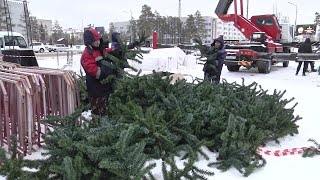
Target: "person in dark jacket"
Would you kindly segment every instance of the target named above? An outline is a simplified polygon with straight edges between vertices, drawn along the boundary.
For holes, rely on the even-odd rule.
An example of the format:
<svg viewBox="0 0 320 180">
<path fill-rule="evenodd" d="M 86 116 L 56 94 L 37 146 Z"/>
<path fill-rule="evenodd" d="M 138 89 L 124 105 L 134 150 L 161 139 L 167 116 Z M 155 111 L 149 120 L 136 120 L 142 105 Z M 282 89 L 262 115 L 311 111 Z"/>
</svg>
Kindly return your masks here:
<svg viewBox="0 0 320 180">
<path fill-rule="evenodd" d="M 306 38 L 305 42 L 299 47 L 298 52 L 301 53 L 312 53 L 312 49 L 311 42 L 310 38 Z M 303 62 L 304 65 L 303 67 L 303 71 L 302 75 L 305 76 L 308 68 L 308 64 L 311 62 L 308 61 L 301 61 L 297 62 L 299 63 L 296 70 L 296 74 L 297 76 L 301 68 Z"/>
<path fill-rule="evenodd" d="M 223 36 L 221 36 L 214 40 L 214 42 L 210 45 L 214 47 L 210 50 L 209 49 L 207 61 L 204 65 L 203 72 L 204 70 L 204 79 L 207 80 L 213 81 L 217 83 L 219 83 L 224 62 L 225 59 L 227 54 L 226 50 L 224 48 L 224 43 Z"/>
<path fill-rule="evenodd" d="M 102 60 L 104 59 L 103 55 L 103 51 L 111 52 L 111 49 L 105 49 L 102 45 L 103 41 L 99 33 L 95 29 L 91 28 L 84 32 L 84 43 L 86 47 L 82 54 L 81 60 L 81 64 L 86 74 L 86 84 L 87 90 L 92 112 L 92 114 L 102 116 L 107 114 L 107 105 L 108 97 L 112 91 L 112 87 L 110 83 L 102 83 L 102 80 L 106 79 L 110 75 L 114 74 L 113 70 L 109 67 L 102 65 Z"/>
<path fill-rule="evenodd" d="M 112 52 L 116 52 L 117 50 L 121 50 L 121 46 L 119 41 L 120 39 L 120 33 L 116 32 L 113 32 L 111 36 L 111 40 L 112 40 L 111 44 Z M 141 44 L 139 43 L 141 42 L 135 41 L 134 42 L 129 44 L 127 47 L 128 49 L 132 49 Z"/>
<path fill-rule="evenodd" d="M 119 43 L 120 37 L 120 33 L 116 32 L 113 32 L 111 35 L 111 46 L 112 52 L 111 54 L 116 57 L 120 59 L 122 55 L 122 51 L 120 41 Z M 139 43 L 141 42 L 136 41 L 132 43 L 127 46 L 128 49 L 132 49 L 141 44 Z M 128 66 L 128 62 L 126 61 L 124 62 L 122 62 L 123 68 L 127 68 Z"/>
</svg>

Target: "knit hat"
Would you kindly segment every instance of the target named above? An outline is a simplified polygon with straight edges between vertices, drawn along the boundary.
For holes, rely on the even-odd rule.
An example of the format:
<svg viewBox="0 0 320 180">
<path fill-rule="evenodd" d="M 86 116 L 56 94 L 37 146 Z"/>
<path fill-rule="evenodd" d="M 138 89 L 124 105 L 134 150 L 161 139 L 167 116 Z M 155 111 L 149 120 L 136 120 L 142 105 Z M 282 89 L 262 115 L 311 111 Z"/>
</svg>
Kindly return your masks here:
<svg viewBox="0 0 320 180">
<path fill-rule="evenodd" d="M 101 36 L 95 29 L 91 28 L 85 31 L 83 36 L 84 40 L 84 44 L 87 46 L 92 44 L 94 41 L 102 39 L 101 38 Z"/>
</svg>

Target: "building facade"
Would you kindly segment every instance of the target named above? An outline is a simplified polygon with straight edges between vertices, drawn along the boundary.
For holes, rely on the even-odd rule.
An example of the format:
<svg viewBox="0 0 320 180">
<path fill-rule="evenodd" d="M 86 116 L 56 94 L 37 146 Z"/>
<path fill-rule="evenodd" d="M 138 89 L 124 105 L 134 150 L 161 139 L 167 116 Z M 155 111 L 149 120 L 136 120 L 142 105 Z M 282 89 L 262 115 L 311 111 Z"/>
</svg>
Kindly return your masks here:
<svg viewBox="0 0 320 180">
<path fill-rule="evenodd" d="M 48 36 L 51 36 L 52 34 L 52 20 L 38 19 L 37 18 L 37 22 L 40 27 L 41 23 L 48 34 Z"/>
<path fill-rule="evenodd" d="M 129 32 L 130 25 L 130 21 L 124 21 L 122 22 L 113 22 L 114 28 L 114 30 L 122 35 L 124 35 Z"/>
<path fill-rule="evenodd" d="M 27 33 L 26 28 L 25 13 L 25 9 L 24 5 L 22 1 L 14 0 L 8 0 L 8 8 L 9 8 L 8 12 L 10 13 L 11 23 L 13 26 L 12 30 L 19 33 L 23 34 L 26 38 Z M 42 23 L 44 27 L 49 36 L 53 35 L 52 34 L 52 20 L 38 19 L 37 20 L 39 27 Z M 1 2 L 3 7 L 3 0 L 0 0 L 0 4 Z M 6 32 L 6 29 L 2 29 L 5 30 Z"/>
<path fill-rule="evenodd" d="M 11 0 L 6 1 L 8 2 L 9 11 L 11 20 L 11 24 L 13 24 L 13 31 L 18 32 L 25 35 L 26 33 L 26 31 L 24 27 L 22 26 L 25 26 L 24 22 L 22 18 L 23 16 L 24 18 L 24 7 L 23 2 L 19 1 Z M 2 7 L 3 5 L 3 0 L 1 0 L 0 3 L 2 3 Z"/>
</svg>

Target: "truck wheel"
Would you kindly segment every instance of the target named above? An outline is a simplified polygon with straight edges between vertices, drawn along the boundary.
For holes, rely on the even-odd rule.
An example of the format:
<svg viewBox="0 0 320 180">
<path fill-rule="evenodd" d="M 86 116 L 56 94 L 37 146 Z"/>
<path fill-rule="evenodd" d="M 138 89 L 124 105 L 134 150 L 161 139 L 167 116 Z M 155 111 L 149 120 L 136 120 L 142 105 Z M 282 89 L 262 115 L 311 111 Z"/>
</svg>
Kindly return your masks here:
<svg viewBox="0 0 320 180">
<path fill-rule="evenodd" d="M 230 72 L 235 72 L 239 71 L 240 67 L 240 65 L 228 65 L 227 68 Z"/>
<path fill-rule="evenodd" d="M 271 62 L 269 61 L 263 61 L 265 62 L 260 62 L 258 65 L 258 69 L 259 73 L 263 73 L 266 74 L 270 73 L 271 69 Z"/>
<path fill-rule="evenodd" d="M 289 63 L 289 61 L 285 61 L 284 63 L 283 61 L 283 67 L 288 67 Z"/>
</svg>

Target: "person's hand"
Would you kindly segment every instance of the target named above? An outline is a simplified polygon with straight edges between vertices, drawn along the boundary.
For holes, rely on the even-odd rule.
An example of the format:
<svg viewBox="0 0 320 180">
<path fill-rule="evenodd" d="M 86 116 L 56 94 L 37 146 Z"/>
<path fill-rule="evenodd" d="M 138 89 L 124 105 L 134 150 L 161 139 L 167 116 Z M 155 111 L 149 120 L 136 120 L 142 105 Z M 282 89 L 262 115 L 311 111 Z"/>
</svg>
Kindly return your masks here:
<svg viewBox="0 0 320 180">
<path fill-rule="evenodd" d="M 140 42 L 138 41 L 134 41 L 135 46 L 136 45 L 140 45 Z"/>
<path fill-rule="evenodd" d="M 218 66 L 219 64 L 220 63 L 216 60 L 214 60 L 213 63 L 214 66 Z"/>
</svg>

